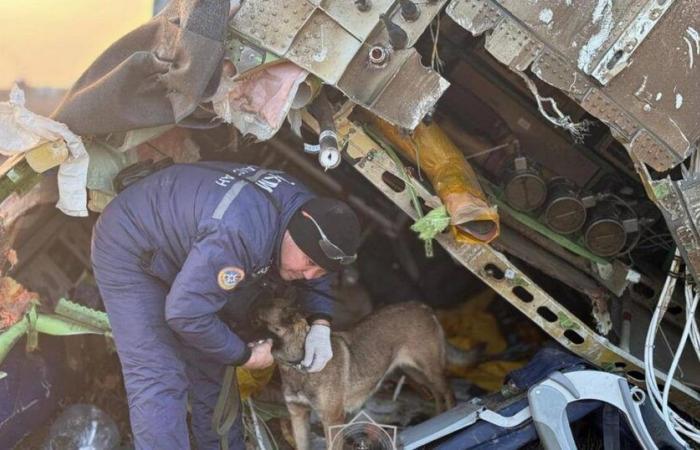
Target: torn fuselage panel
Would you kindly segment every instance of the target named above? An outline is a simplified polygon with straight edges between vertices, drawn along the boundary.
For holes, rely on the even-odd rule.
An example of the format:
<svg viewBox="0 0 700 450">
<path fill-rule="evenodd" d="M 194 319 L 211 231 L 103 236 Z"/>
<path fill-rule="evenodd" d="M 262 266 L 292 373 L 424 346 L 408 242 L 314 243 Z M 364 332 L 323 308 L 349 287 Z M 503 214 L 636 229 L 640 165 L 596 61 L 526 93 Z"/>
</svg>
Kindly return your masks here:
<svg viewBox="0 0 700 450">
<path fill-rule="evenodd" d="M 411 47 L 439 12 L 445 1 L 420 3 L 418 17 L 406 17 L 398 2 L 374 1 L 368 10 L 363 10 L 353 3 L 343 0 L 316 2 L 301 0 L 279 3 L 260 0 L 247 0 L 229 24 L 234 33 L 301 66 L 327 83 L 335 86 L 351 99 L 389 122 L 402 128 L 413 129 L 432 108 L 450 84 L 437 73 L 421 65 L 419 55 Z M 405 33 L 405 46 L 399 46 L 386 30 L 385 22 Z M 401 101 L 394 99 L 397 89 L 401 90 Z"/>
</svg>

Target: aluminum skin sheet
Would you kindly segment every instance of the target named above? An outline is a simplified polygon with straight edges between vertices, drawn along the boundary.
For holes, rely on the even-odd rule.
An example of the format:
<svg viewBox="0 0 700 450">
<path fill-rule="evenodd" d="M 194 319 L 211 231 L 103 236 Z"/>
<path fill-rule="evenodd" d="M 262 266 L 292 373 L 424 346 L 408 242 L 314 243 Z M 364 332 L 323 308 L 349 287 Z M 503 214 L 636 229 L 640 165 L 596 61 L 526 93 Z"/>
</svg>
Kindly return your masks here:
<svg viewBox="0 0 700 450">
<path fill-rule="evenodd" d="M 459 24 L 474 34 L 480 34 L 492 28 L 493 32 L 486 40 L 486 47 L 499 61 L 515 70 L 523 71 L 529 67 L 542 80 L 562 90 L 581 104 L 583 108 L 610 126 L 619 140 L 642 161 L 660 172 L 670 170 L 686 158 L 700 135 L 700 128 L 694 125 L 700 121 L 700 79 L 697 72 L 700 61 L 700 35 L 694 22 L 700 13 L 700 3 L 687 1 L 657 1 L 655 10 L 647 0 L 598 0 L 594 2 L 572 2 L 496 0 L 452 0 L 446 12 Z M 631 27 L 649 18 L 653 14 L 655 22 L 645 28 L 645 39 L 638 38 L 629 47 L 625 70 L 620 70 L 603 86 L 600 81 L 588 75 L 620 38 L 629 38 Z M 597 42 L 596 51 L 582 52 L 582 46 Z M 601 23 L 607 15 L 612 28 Z M 602 39 L 602 30 L 608 38 Z"/>
<path fill-rule="evenodd" d="M 448 0 L 417 2 L 421 15 L 414 21 L 407 21 L 402 17 L 398 0 L 373 0 L 369 11 L 360 11 L 352 0 L 292 0 L 284 3 L 271 0 L 244 0 L 240 9 L 229 23 L 233 33 L 308 70 L 326 83 L 337 87 L 352 100 L 393 124 L 408 129 L 413 129 L 432 108 L 450 84 L 437 73 L 421 65 L 418 53 L 411 47 L 433 20 Z M 391 46 L 385 27 L 378 17 L 386 13 L 395 24 L 402 27 L 409 37 L 407 49 L 394 50 Z M 380 64 L 370 62 L 369 55 L 374 47 L 381 47 L 387 54 L 386 61 Z"/>
</svg>

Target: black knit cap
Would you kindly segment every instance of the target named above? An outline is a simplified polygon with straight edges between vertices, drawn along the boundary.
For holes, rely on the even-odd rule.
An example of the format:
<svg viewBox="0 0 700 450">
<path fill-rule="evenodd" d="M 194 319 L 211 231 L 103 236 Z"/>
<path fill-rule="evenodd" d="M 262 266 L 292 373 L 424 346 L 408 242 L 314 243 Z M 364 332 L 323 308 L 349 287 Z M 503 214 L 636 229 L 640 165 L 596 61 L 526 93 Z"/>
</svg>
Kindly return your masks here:
<svg viewBox="0 0 700 450">
<path fill-rule="evenodd" d="M 357 217 L 351 208 L 342 201 L 330 198 L 319 197 L 308 201 L 297 210 L 289 222 L 288 229 L 292 238 L 298 247 L 318 265 L 330 272 L 337 272 L 343 265 L 340 260 L 329 258 L 318 243 L 322 238 L 318 228 L 308 216 L 313 218 L 331 243 L 340 249 L 344 254 L 349 256 L 356 255 L 360 240 L 360 225 Z"/>
</svg>

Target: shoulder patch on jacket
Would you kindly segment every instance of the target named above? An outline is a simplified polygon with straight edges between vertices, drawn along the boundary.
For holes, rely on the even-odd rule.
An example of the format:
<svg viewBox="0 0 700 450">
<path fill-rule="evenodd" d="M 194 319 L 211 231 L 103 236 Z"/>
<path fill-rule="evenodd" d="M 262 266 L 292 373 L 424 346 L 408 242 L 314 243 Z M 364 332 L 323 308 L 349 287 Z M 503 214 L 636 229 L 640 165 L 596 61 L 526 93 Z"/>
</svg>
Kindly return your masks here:
<svg viewBox="0 0 700 450">
<path fill-rule="evenodd" d="M 221 289 L 226 290 L 231 290 L 235 288 L 244 278 L 245 274 L 243 270 L 237 267 L 233 266 L 229 266 L 221 269 L 218 274 L 217 279 L 218 284 Z"/>
</svg>

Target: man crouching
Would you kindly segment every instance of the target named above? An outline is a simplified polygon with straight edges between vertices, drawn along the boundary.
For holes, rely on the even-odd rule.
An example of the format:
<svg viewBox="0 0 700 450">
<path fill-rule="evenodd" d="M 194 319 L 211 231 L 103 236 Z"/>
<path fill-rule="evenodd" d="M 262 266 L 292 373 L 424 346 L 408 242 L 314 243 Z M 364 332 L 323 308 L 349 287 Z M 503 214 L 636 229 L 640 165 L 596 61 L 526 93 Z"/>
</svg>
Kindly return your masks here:
<svg viewBox="0 0 700 450">
<path fill-rule="evenodd" d="M 199 450 L 219 449 L 219 438 L 210 423 L 227 364 L 258 370 L 272 364 L 271 342 L 250 346 L 216 316 L 225 305 L 244 321 L 263 277 L 278 276 L 285 281 L 298 280 L 306 285 L 302 314 L 309 325 L 302 362 L 310 373 L 321 370 L 332 356 L 329 327 L 331 315 L 330 280 L 327 274 L 355 261 L 360 232 L 358 219 L 348 206 L 337 200 L 316 197 L 297 180 L 283 173 L 252 166 L 229 163 L 200 163 L 169 166 L 129 186 L 108 205 L 95 227 L 92 245 L 93 268 L 113 332 L 128 395 L 131 425 L 136 449 L 190 449 L 186 417 L 188 392 L 192 410 L 192 430 Z M 240 415 L 229 436 L 230 449 L 244 449 Z"/>
</svg>

